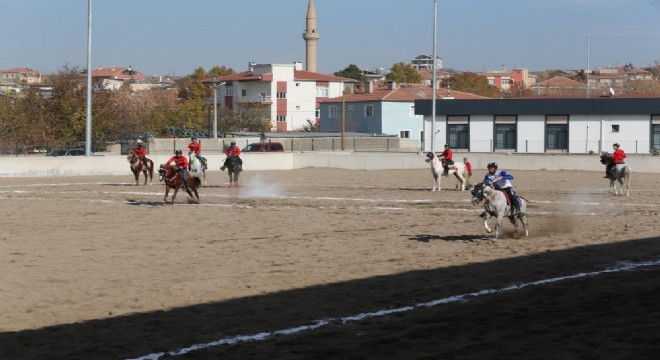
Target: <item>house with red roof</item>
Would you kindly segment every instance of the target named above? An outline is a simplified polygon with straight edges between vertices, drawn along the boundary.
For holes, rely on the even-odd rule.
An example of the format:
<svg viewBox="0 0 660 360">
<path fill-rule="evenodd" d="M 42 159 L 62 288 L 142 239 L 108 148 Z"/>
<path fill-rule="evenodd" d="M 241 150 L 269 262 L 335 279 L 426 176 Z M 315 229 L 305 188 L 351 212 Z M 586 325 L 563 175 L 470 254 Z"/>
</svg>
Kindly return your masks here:
<svg viewBox="0 0 660 360">
<path fill-rule="evenodd" d="M 424 84 L 398 84 L 389 81 L 387 87 L 376 88 L 370 83 L 365 92 L 320 100 L 320 131 L 341 131 L 342 116 L 345 122 L 345 131 L 383 135 L 396 135 L 403 139 L 423 140 L 424 136 L 423 116 L 415 114 L 415 100 L 432 99 L 433 88 Z M 483 96 L 447 89 L 437 89 L 435 98 L 450 101 L 454 99 L 489 99 Z"/>
<path fill-rule="evenodd" d="M 117 90 L 121 88 L 125 84 L 139 84 L 146 83 L 147 79 L 145 75 L 133 69 L 130 67 L 114 67 L 106 68 L 102 67 L 92 70 L 92 82 L 96 89 Z M 85 74 L 81 74 L 81 76 L 87 76 L 86 72 Z"/>
<path fill-rule="evenodd" d="M 296 62 L 292 64 L 263 64 L 249 63 L 247 71 L 220 77 L 213 81 L 218 84 L 218 104 L 223 107 L 237 110 L 244 106 L 255 106 L 261 108 L 266 116 L 271 122 L 273 131 L 281 132 L 301 129 L 308 121 L 314 124 L 318 124 L 318 105 L 321 100 L 341 96 L 346 87 L 351 87 L 356 81 L 351 79 L 302 70 L 302 63 Z"/>
<path fill-rule="evenodd" d="M 562 76 L 557 76 L 544 81 L 539 82 L 531 88 L 536 95 L 568 95 L 582 93 L 586 92 L 585 84 Z"/>
<path fill-rule="evenodd" d="M 0 84 L 4 84 L 8 85 L 13 84 L 38 84 L 42 82 L 41 72 L 25 67 L 18 67 L 5 70 L 0 70 Z"/>
</svg>

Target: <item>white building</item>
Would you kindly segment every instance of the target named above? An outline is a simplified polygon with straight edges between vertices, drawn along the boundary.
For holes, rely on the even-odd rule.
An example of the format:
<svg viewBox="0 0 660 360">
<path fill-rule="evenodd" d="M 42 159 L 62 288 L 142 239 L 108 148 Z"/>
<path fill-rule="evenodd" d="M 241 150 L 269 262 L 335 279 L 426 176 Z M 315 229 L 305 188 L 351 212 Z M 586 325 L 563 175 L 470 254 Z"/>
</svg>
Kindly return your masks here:
<svg viewBox="0 0 660 360">
<path fill-rule="evenodd" d="M 318 124 L 319 119 L 318 104 L 320 99 L 342 96 L 345 86 L 353 84 L 356 80 L 302 70 L 302 63 L 298 62 L 291 64 L 260 64 L 250 63 L 248 71 L 221 77 L 216 80 L 219 84 L 218 89 L 218 105 L 238 110 L 242 104 L 248 104 L 263 107 L 271 121 L 273 131 L 283 132 L 301 129 L 309 121 L 314 124 Z"/>
<path fill-rule="evenodd" d="M 487 100 L 456 100 L 439 102 L 436 111 L 436 150 L 446 143 L 456 149 L 473 152 L 552 153 L 582 153 L 610 151 L 612 143 L 620 143 L 622 149 L 628 153 L 648 154 L 660 148 L 660 98 L 625 98 L 603 97 L 594 98 L 499 99 Z M 431 127 L 431 100 L 416 100 L 415 105 L 416 114 L 424 115 L 426 129 Z M 430 137 L 425 139 L 425 144 L 431 144 Z"/>
</svg>

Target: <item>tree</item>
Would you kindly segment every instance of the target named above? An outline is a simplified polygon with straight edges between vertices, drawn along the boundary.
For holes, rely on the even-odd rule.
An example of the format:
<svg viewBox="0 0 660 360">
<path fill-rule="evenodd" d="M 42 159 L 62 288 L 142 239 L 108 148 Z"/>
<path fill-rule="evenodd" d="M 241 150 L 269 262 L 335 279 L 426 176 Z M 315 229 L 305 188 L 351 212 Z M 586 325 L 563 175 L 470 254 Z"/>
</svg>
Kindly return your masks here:
<svg viewBox="0 0 660 360">
<path fill-rule="evenodd" d="M 496 98 L 500 96 L 499 90 L 494 86 L 489 84 L 487 78 L 471 72 L 466 72 L 464 73 L 456 74 L 442 81 L 442 87 L 452 86 L 450 87 L 455 90 L 493 98 Z"/>
<path fill-rule="evenodd" d="M 343 70 L 334 73 L 335 76 L 343 77 L 352 79 L 356 80 L 361 83 L 366 82 L 366 77 L 364 74 L 362 69 L 356 65 L 351 64 Z"/>
<path fill-rule="evenodd" d="M 398 83 L 422 83 L 422 77 L 421 75 L 414 66 L 401 62 L 393 65 L 386 77 L 387 80 L 394 81 Z"/>
<path fill-rule="evenodd" d="M 209 70 L 207 74 L 207 77 L 211 78 L 216 77 L 220 77 L 228 75 L 235 74 L 236 72 L 231 68 L 229 68 L 225 66 L 218 66 L 216 65 Z"/>
</svg>

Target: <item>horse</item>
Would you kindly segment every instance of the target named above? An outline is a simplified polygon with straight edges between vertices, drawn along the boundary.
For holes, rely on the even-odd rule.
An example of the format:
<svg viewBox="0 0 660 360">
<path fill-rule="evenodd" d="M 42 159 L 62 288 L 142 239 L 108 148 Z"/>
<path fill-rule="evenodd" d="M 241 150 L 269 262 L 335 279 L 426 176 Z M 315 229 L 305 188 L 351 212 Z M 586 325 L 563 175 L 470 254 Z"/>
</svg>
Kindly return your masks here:
<svg viewBox="0 0 660 360">
<path fill-rule="evenodd" d="M 609 194 L 617 196 L 619 195 L 623 195 L 623 187 L 626 186 L 626 196 L 629 196 L 630 188 L 631 169 L 628 165 L 624 163 L 619 163 L 621 164 L 616 164 L 610 175 L 609 182 L 610 180 Z M 614 164 L 612 159 L 612 155 L 607 152 L 603 152 L 600 157 L 600 162 L 608 168 Z M 619 189 L 617 189 L 615 181 L 619 183 Z"/>
<path fill-rule="evenodd" d="M 206 185 L 206 177 L 205 170 L 206 170 L 204 166 L 198 158 L 194 154 L 190 154 L 189 157 L 189 167 L 190 173 L 193 177 L 194 176 L 203 180 L 204 185 Z"/>
<path fill-rule="evenodd" d="M 231 156 L 227 158 L 227 169 L 229 177 L 230 188 L 238 188 L 238 181 L 240 174 L 242 171 L 242 161 L 239 157 L 235 156 Z"/>
<path fill-rule="evenodd" d="M 518 233 L 518 226 L 517 219 L 519 219 L 523 226 L 525 231 L 525 236 L 529 237 L 526 213 L 527 207 L 527 201 L 523 198 L 519 196 L 520 210 L 516 211 L 514 207 L 507 200 L 507 195 L 504 191 L 496 190 L 492 187 L 480 183 L 475 185 L 472 191 L 472 205 L 478 205 L 483 201 L 485 210 L 480 216 L 484 221 L 485 230 L 489 233 L 493 231 L 488 225 L 487 221 L 490 215 L 496 217 L 495 233 L 494 238 L 496 241 L 499 235 L 499 231 L 503 218 L 507 217 L 514 226 L 515 230 L 514 234 Z"/>
<path fill-rule="evenodd" d="M 161 164 L 159 170 L 159 177 L 160 181 L 165 183 L 165 191 L 164 202 L 167 203 L 167 199 L 170 189 L 174 189 L 171 202 L 174 203 L 177 193 L 183 185 L 183 180 L 180 174 L 177 174 L 171 178 L 167 178 L 168 170 L 173 170 L 176 165 L 168 164 Z M 191 190 L 187 193 L 192 199 L 199 203 L 199 195 L 197 189 L 201 186 L 201 182 L 199 178 L 194 176 L 190 175 L 188 179 L 188 188 Z"/>
<path fill-rule="evenodd" d="M 147 159 L 147 165 L 146 167 L 139 157 L 135 154 L 133 150 L 129 150 L 127 154 L 127 160 L 129 161 L 131 169 L 134 175 L 136 183 L 135 185 L 139 185 L 139 174 L 143 173 L 145 178 L 144 185 L 146 185 L 148 179 L 151 186 L 153 183 L 153 162 L 151 159 Z"/>
<path fill-rule="evenodd" d="M 438 157 L 433 152 L 429 152 L 425 161 L 430 164 L 434 182 L 434 185 L 431 191 L 441 191 L 441 181 L 440 177 L 444 173 L 444 169 L 443 165 Z M 453 174 L 460 183 L 460 190 L 463 191 L 467 189 L 467 183 L 466 179 L 467 175 L 467 169 L 464 163 L 454 162 L 454 164 L 449 166 L 448 175 Z"/>
</svg>

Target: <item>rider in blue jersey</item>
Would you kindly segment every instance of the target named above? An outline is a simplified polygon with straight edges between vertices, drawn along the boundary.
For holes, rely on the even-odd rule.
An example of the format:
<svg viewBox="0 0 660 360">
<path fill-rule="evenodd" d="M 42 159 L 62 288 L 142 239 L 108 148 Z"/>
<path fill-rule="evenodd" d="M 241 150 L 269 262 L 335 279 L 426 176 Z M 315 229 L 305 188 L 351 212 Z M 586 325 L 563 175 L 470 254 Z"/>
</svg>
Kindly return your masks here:
<svg viewBox="0 0 660 360">
<path fill-rule="evenodd" d="M 483 182 L 485 185 L 492 184 L 496 190 L 502 190 L 506 192 L 509 196 L 512 204 L 517 211 L 520 211 L 520 201 L 518 197 L 513 190 L 512 186 L 510 181 L 514 179 L 512 175 L 502 170 L 498 171 L 498 167 L 497 163 L 492 162 L 487 165 L 488 173 L 486 174 Z"/>
</svg>

